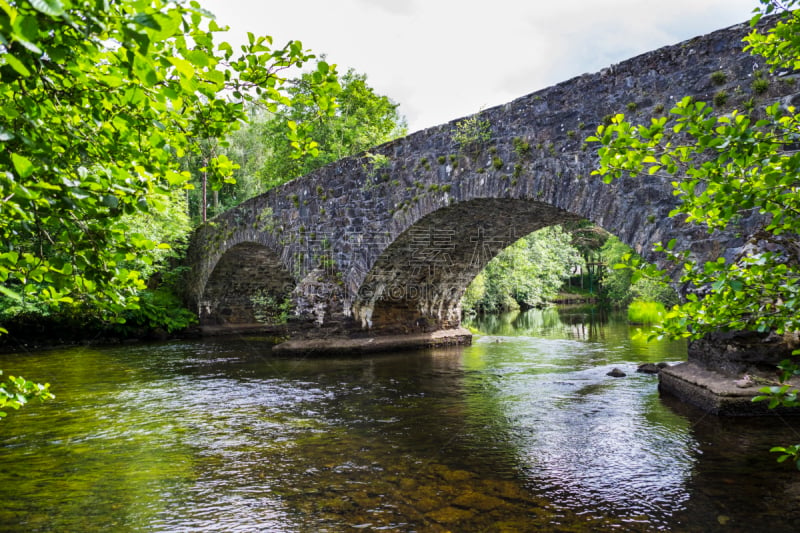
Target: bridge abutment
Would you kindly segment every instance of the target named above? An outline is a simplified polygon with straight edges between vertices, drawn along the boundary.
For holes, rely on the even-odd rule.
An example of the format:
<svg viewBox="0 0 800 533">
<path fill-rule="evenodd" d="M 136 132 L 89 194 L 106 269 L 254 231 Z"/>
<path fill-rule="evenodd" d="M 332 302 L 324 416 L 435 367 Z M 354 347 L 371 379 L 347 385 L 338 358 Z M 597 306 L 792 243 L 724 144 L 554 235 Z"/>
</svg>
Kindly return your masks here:
<svg viewBox="0 0 800 533">
<path fill-rule="evenodd" d="M 764 387 L 780 385 L 777 365 L 782 361 L 790 358 L 793 350 L 800 345 L 797 335 L 778 336 L 774 334 L 750 332 L 727 332 L 708 335 L 689 344 L 687 361 L 661 370 L 659 388 L 661 392 L 669 394 L 712 414 L 734 416 L 743 416 L 782 413 L 791 411 L 787 409 L 770 410 L 767 402 L 752 402 L 753 398 L 761 394 L 759 390 Z M 800 378 L 796 378 L 789 383 L 796 388 L 800 388 Z M 795 408 L 792 414 L 798 414 Z"/>
</svg>

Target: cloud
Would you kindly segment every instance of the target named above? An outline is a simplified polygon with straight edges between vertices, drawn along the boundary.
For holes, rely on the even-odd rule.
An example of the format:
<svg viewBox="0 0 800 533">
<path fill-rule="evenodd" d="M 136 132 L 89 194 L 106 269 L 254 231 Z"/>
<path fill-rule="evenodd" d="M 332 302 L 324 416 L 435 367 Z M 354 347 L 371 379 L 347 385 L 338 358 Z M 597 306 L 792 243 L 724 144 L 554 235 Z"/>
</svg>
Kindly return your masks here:
<svg viewBox="0 0 800 533">
<path fill-rule="evenodd" d="M 272 34 L 278 44 L 296 38 L 344 70 L 351 67 L 367 75 L 374 89 L 400 103 L 400 111 L 407 116 L 411 131 L 446 122 L 478 111 L 481 107 L 497 105 L 587 72 L 591 72 L 648 51 L 746 20 L 756 2 L 752 0 L 672 0 L 665 2 L 634 0 L 571 0 L 563 2 L 521 2 L 517 0 L 368 0 L 305 0 L 301 2 L 253 2 L 249 0 L 200 0 L 241 37 L 229 36 L 231 42 L 243 42 L 247 31 Z"/>
<path fill-rule="evenodd" d="M 384 10 L 391 14 L 397 15 L 408 16 L 413 15 L 416 10 L 416 0 L 356 0 L 356 3 L 364 5 L 368 8 L 376 8 L 380 10 Z"/>
</svg>

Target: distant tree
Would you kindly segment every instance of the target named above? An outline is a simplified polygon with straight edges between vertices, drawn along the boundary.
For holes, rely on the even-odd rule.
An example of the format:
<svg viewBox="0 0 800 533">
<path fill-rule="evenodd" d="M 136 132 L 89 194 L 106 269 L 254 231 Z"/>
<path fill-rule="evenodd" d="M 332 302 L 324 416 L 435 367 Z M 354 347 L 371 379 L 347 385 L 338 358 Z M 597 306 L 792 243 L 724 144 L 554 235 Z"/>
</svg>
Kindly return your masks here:
<svg viewBox="0 0 800 533">
<path fill-rule="evenodd" d="M 541 306 L 555 297 L 566 278 L 583 262 L 578 250 L 570 245 L 572 236 L 557 225 L 533 233 L 517 241 L 502 251 L 486 265 L 484 269 L 468 287 L 462 300 L 463 311 L 494 312 Z"/>
<path fill-rule="evenodd" d="M 296 105 L 281 107 L 272 119 L 264 123 L 263 134 L 272 153 L 260 173 L 261 182 L 268 188 L 305 174 L 326 164 L 357 153 L 406 134 L 407 130 L 405 120 L 397 111 L 398 105 L 385 96 L 379 95 L 368 85 L 366 75 L 356 73 L 351 69 L 341 77 L 342 90 L 337 96 L 337 108 L 334 114 L 323 117 L 316 110 L 318 103 L 312 94 L 309 74 L 295 81 L 289 91 Z M 318 153 L 313 157 L 298 158 L 293 156 L 294 146 L 281 136 L 281 125 L 287 121 L 298 126 L 313 122 Z"/>
<path fill-rule="evenodd" d="M 564 226 L 565 230 L 571 235 L 571 243 L 580 253 L 583 258 L 583 263 L 581 267 L 586 269 L 590 283 L 594 283 L 602 277 L 605 265 L 601 250 L 611 235 L 602 228 L 587 220 L 570 223 Z M 585 277 L 581 274 L 581 282 L 583 283 Z M 590 284 L 590 289 L 594 289 Z"/>
<path fill-rule="evenodd" d="M 630 269 L 615 268 L 617 264 L 622 264 L 626 257 L 632 254 L 633 250 L 613 235 L 604 243 L 600 252 L 605 265 L 601 281 L 602 288 L 601 293 L 604 303 L 613 307 L 625 307 L 635 298 L 631 288 L 632 284 L 632 273 Z"/>
<path fill-rule="evenodd" d="M 336 93 L 336 108 L 327 113 L 330 108 L 320 108 L 318 96 L 314 90 L 314 73 L 305 73 L 299 78 L 289 81 L 287 93 L 291 99 L 271 111 L 257 106 L 248 107 L 249 123 L 228 135 L 224 142 L 217 143 L 213 148 L 218 155 L 235 164 L 228 175 L 235 179 L 216 179 L 211 204 L 214 215 L 285 182 L 304 175 L 333 161 L 362 152 L 372 147 L 404 135 L 407 131 L 405 119 L 397 112 L 398 105 L 385 96 L 379 95 L 367 84 L 367 76 L 350 70 L 340 78 L 341 90 Z M 300 158 L 293 132 L 313 130 L 313 141 L 308 149 Z M 200 194 L 197 190 L 190 193 L 194 218 L 201 214 Z M 196 168 L 204 166 L 195 154 L 191 167 Z M 201 172 L 193 172 L 199 178 Z"/>
<path fill-rule="evenodd" d="M 632 249 L 623 243 L 615 236 L 610 236 L 602 246 L 600 250 L 601 261 L 604 266 L 600 274 L 601 296 L 604 302 L 613 307 L 625 307 L 636 299 L 648 302 L 657 302 L 669 307 L 679 302 L 677 293 L 670 284 L 665 284 L 645 276 L 639 276 L 634 282 L 632 270 L 625 268 L 618 268 L 630 257 L 638 257 Z"/>
</svg>

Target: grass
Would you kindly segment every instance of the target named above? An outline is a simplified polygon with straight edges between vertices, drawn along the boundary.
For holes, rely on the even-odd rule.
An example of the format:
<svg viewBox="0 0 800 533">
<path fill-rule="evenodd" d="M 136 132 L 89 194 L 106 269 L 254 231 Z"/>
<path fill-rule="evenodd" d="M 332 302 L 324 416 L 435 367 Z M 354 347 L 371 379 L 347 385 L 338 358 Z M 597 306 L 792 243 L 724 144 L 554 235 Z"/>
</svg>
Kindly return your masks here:
<svg viewBox="0 0 800 533">
<path fill-rule="evenodd" d="M 649 302 L 637 300 L 631 303 L 628 308 L 628 319 L 629 323 L 638 324 L 657 324 L 661 322 L 666 312 L 664 305 L 657 302 Z"/>
</svg>

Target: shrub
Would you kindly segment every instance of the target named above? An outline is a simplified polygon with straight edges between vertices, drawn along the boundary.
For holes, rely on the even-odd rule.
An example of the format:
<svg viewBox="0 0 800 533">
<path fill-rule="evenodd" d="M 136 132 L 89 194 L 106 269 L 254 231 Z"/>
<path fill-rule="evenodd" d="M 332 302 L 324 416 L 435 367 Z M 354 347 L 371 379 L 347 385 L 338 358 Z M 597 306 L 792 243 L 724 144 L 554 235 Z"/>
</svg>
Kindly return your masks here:
<svg viewBox="0 0 800 533">
<path fill-rule="evenodd" d="M 639 300 L 635 300 L 628 306 L 628 319 L 629 323 L 638 324 L 656 324 L 661 323 L 666 313 L 664 305 L 658 302 L 651 302 Z"/>
</svg>

